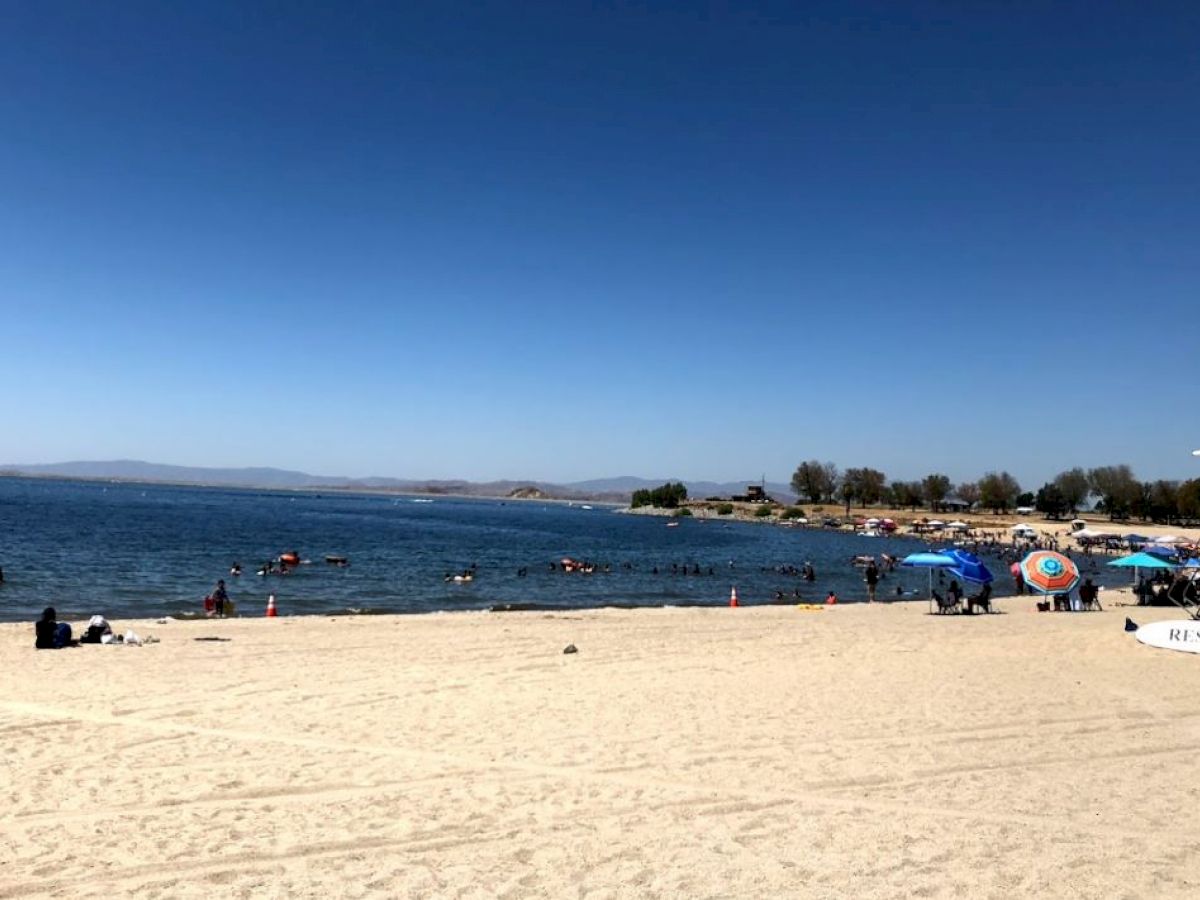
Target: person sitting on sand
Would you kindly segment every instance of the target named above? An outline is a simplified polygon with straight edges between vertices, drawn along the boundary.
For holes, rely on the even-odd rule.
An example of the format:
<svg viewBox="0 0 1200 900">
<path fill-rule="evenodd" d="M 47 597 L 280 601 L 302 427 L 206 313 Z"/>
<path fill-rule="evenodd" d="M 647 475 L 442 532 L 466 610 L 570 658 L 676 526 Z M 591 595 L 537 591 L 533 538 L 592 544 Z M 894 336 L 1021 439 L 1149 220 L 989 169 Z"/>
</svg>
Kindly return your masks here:
<svg viewBox="0 0 1200 900">
<path fill-rule="evenodd" d="M 43 612 L 41 619 L 35 623 L 35 649 L 57 649 L 74 645 L 71 636 L 71 629 L 68 623 L 57 623 L 56 618 L 56 610 L 52 607 L 46 607 Z"/>
<path fill-rule="evenodd" d="M 947 589 L 947 595 L 955 606 L 962 602 L 962 591 L 957 581 L 952 579 Z"/>
<path fill-rule="evenodd" d="M 1098 588 L 1089 577 L 1079 589 L 1079 595 L 1082 607 L 1087 610 L 1094 605 L 1097 609 L 1102 609 L 1099 599 L 1099 593 Z"/>
<path fill-rule="evenodd" d="M 990 600 L 992 589 L 990 584 L 983 584 L 978 594 L 974 595 L 968 596 L 966 610 L 969 614 L 973 613 L 976 606 L 980 607 L 986 612 L 991 612 L 990 604 Z"/>
<path fill-rule="evenodd" d="M 837 596 L 835 592 L 831 590 L 828 594 L 825 601 L 825 605 L 836 605 L 838 601 Z"/>
</svg>

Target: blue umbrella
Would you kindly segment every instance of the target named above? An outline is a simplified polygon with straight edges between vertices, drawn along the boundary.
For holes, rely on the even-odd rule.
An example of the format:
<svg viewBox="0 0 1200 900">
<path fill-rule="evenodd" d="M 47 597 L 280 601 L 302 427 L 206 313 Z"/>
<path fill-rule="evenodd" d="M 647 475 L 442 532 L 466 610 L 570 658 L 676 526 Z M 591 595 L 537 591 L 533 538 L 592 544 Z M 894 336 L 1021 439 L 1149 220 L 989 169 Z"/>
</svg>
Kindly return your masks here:
<svg viewBox="0 0 1200 900">
<path fill-rule="evenodd" d="M 1172 564 L 1146 552 L 1139 552 L 1110 561 L 1107 565 L 1116 567 L 1153 568 L 1175 568 Z"/>
<path fill-rule="evenodd" d="M 1139 568 L 1162 569 L 1176 568 L 1174 565 L 1146 552 L 1139 552 L 1110 561 L 1106 565 L 1117 567 L 1134 567 L 1134 582 L 1139 580 Z"/>
<path fill-rule="evenodd" d="M 981 560 L 975 554 L 959 549 L 951 549 L 944 554 L 957 560 L 956 566 L 950 570 L 953 575 L 966 581 L 978 584 L 990 584 L 994 579 L 993 574 Z"/>
<path fill-rule="evenodd" d="M 939 552 L 919 552 L 906 556 L 901 562 L 901 566 L 924 568 L 929 569 L 929 590 L 930 612 L 932 612 L 932 572 L 934 568 L 947 569 L 953 569 L 958 565 L 958 561 L 948 554 Z"/>
</svg>

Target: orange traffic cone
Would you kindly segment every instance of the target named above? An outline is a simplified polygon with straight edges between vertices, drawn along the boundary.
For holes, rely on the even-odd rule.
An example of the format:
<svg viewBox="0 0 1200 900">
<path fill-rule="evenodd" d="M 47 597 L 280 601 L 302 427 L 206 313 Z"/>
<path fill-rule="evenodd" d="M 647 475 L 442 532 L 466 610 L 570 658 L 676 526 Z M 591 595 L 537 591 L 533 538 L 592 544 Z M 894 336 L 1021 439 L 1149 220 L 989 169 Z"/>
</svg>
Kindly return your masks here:
<svg viewBox="0 0 1200 900">
<path fill-rule="evenodd" d="M 275 599 L 274 595 L 270 593 L 268 601 L 265 617 L 277 617 L 277 613 Z"/>
<path fill-rule="evenodd" d="M 729 604 L 731 608 L 735 608 L 739 607 L 739 603 L 736 591 L 736 587 L 731 587 L 731 593 L 730 600 Z"/>
</svg>

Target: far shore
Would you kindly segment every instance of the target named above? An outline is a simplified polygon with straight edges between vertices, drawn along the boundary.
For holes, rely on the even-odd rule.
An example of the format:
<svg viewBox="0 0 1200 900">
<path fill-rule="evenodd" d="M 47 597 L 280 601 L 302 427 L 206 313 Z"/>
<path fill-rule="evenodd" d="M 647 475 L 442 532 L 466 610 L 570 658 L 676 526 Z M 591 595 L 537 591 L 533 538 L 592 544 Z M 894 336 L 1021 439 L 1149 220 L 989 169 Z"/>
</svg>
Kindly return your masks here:
<svg viewBox="0 0 1200 900">
<path fill-rule="evenodd" d="M 1062 538 L 1071 536 L 1071 519 L 1083 520 L 1087 529 L 1119 535 L 1135 533 L 1150 537 L 1171 534 L 1200 540 L 1196 529 L 1175 525 L 1129 521 L 1116 521 L 1088 512 L 1064 519 L 1047 519 L 1039 515 L 1018 516 L 1014 513 L 968 512 L 946 512 L 878 507 L 851 507 L 848 516 L 844 506 L 795 504 L 795 508 L 802 510 L 806 521 L 784 518 L 782 514 L 793 505 L 701 500 L 686 500 L 677 509 L 647 506 L 621 508 L 621 513 L 669 518 L 681 517 L 680 508 L 689 510 L 681 518 L 746 522 L 788 527 L 825 528 L 821 522 L 826 518 L 837 518 L 841 523 L 836 530 L 855 531 L 855 520 L 890 518 L 897 524 L 897 536 L 914 536 L 909 529 L 913 524 L 937 520 L 945 522 L 960 521 L 971 527 L 967 535 L 996 534 L 1011 536 L 1012 526 L 1019 524 L 1030 526 L 1042 536 Z M 953 538 L 956 532 L 944 531 L 920 536 L 935 542 Z M 721 516 L 717 510 L 724 506 L 732 506 L 732 512 Z M 772 515 L 760 515 L 763 508 L 773 509 Z"/>
</svg>

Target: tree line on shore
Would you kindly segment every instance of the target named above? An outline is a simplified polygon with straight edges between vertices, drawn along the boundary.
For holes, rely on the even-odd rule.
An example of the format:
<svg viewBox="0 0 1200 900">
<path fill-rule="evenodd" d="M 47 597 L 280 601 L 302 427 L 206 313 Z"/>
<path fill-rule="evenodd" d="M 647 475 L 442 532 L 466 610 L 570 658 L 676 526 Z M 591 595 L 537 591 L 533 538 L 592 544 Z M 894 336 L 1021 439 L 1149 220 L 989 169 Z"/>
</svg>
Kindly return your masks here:
<svg viewBox="0 0 1200 900">
<path fill-rule="evenodd" d="M 1086 469 L 1077 467 L 1061 472 L 1034 492 L 1026 491 L 1008 471 L 988 471 L 980 479 L 953 485 L 949 476 L 935 472 L 919 480 L 889 482 L 884 472 L 869 467 L 840 469 L 834 463 L 811 460 L 799 464 L 789 484 L 797 495 L 811 503 L 842 502 L 848 512 L 851 505 L 866 506 L 880 505 L 916 509 L 926 505 L 933 513 L 943 510 L 947 501 L 957 500 L 971 508 L 979 507 L 999 514 L 1018 507 L 1031 507 L 1051 518 L 1062 518 L 1087 507 L 1107 514 L 1110 519 L 1136 518 L 1164 522 L 1200 518 L 1200 479 L 1139 481 L 1127 463 Z"/>
</svg>

